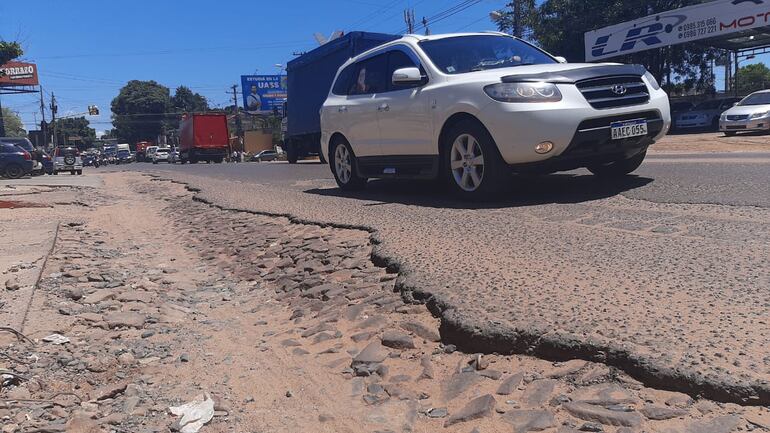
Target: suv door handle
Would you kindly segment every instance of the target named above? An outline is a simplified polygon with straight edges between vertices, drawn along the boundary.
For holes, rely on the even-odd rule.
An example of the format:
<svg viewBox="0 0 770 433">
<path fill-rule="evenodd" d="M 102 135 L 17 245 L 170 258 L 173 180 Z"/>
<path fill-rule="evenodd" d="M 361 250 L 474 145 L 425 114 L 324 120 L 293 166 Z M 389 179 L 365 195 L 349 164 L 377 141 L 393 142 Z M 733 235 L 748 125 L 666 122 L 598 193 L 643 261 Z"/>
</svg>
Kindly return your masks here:
<svg viewBox="0 0 770 433">
<path fill-rule="evenodd" d="M 383 103 L 378 107 L 378 111 L 389 111 L 390 109 L 389 105 L 387 103 Z"/>
<path fill-rule="evenodd" d="M 343 113 L 348 111 L 347 108 L 348 107 L 342 106 L 338 108 L 338 112 Z"/>
</svg>

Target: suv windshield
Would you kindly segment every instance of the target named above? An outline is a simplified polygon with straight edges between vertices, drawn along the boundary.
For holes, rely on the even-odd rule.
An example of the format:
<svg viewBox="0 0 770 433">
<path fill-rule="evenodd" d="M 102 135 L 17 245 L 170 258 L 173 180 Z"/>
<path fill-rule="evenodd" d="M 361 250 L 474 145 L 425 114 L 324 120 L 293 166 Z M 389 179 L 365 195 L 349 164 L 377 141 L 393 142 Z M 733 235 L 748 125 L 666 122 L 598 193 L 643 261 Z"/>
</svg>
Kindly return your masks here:
<svg viewBox="0 0 770 433">
<path fill-rule="evenodd" d="M 555 59 L 544 52 L 526 43 L 511 37 L 496 35 L 477 35 L 473 36 L 459 36 L 419 42 L 421 47 L 439 69 L 448 74 L 458 74 L 489 69 L 536 64 L 548 64 L 557 63 Z"/>
<path fill-rule="evenodd" d="M 766 105 L 770 105 L 770 92 L 764 92 L 752 94 L 743 99 L 738 105 L 741 106 Z"/>
</svg>

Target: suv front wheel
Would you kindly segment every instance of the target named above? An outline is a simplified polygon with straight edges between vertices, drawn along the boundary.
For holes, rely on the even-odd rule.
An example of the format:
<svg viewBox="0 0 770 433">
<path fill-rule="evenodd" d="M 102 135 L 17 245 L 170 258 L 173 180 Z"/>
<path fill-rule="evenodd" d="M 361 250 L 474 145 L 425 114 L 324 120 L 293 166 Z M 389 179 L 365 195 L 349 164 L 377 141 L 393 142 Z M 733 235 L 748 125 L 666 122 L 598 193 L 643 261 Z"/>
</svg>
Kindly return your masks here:
<svg viewBox="0 0 770 433">
<path fill-rule="evenodd" d="M 343 138 L 337 138 L 331 146 L 330 159 L 331 168 L 336 182 L 341 189 L 346 190 L 354 190 L 361 189 L 365 186 L 367 179 L 359 176 L 357 172 L 357 161 L 350 145 Z"/>
<path fill-rule="evenodd" d="M 613 162 L 607 164 L 591 166 L 587 167 L 590 172 L 599 177 L 620 177 L 629 174 L 637 169 L 642 163 L 646 156 L 646 150 L 630 158 Z"/>
<path fill-rule="evenodd" d="M 499 191 L 506 181 L 509 172 L 497 149 L 495 142 L 486 129 L 477 122 L 469 121 L 462 121 L 451 129 L 444 144 L 443 161 L 443 167 L 445 179 L 454 193 L 462 198 L 471 199 L 482 199 L 490 197 Z"/>
</svg>

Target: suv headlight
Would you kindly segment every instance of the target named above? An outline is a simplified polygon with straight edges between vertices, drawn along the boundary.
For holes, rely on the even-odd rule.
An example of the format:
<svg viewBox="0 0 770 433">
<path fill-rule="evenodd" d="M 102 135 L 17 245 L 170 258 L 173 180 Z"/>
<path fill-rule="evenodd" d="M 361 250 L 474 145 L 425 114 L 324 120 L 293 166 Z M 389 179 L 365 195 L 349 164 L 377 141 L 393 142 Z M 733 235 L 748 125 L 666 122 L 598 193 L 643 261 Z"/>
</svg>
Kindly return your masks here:
<svg viewBox="0 0 770 433">
<path fill-rule="evenodd" d="M 518 102 L 557 102 L 561 100 L 562 96 L 556 85 L 549 83 L 498 83 L 484 87 L 485 93 L 493 99 L 503 102 L 517 103 Z"/>
<path fill-rule="evenodd" d="M 654 76 L 648 71 L 649 72 L 646 72 L 644 76 L 653 88 L 655 91 L 660 90 L 660 86 L 658 82 Z"/>
<path fill-rule="evenodd" d="M 753 119 L 765 117 L 769 114 L 770 114 L 770 112 L 766 111 L 764 112 L 754 113 L 750 116 L 752 120 Z"/>
</svg>

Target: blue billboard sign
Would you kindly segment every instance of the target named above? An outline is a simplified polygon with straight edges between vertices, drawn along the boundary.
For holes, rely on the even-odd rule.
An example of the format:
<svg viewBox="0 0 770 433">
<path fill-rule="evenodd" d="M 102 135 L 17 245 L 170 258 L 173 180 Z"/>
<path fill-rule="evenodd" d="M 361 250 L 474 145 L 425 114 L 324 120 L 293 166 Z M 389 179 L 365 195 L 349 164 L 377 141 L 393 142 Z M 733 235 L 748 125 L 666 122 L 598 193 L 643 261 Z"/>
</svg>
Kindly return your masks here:
<svg viewBox="0 0 770 433">
<path fill-rule="evenodd" d="M 244 108 L 247 112 L 254 113 L 271 113 L 276 110 L 281 114 L 283 111 L 283 105 L 287 97 L 287 77 L 284 75 L 245 75 L 241 77 L 243 94 Z"/>
</svg>

